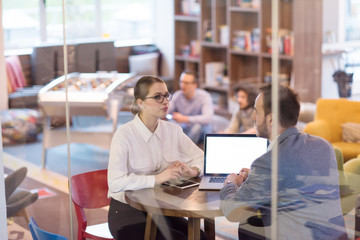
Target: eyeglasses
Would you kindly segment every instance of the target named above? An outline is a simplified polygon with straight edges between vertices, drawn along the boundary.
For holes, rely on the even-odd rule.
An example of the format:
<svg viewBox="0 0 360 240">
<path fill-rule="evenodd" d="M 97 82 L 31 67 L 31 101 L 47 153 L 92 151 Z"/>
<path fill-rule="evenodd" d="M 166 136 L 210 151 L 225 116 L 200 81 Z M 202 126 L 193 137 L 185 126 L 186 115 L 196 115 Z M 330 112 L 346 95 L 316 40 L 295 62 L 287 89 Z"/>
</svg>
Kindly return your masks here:
<svg viewBox="0 0 360 240">
<path fill-rule="evenodd" d="M 159 94 L 156 95 L 152 97 L 148 97 L 144 98 L 146 99 L 150 98 L 155 99 L 156 102 L 159 103 L 163 103 L 164 99 L 168 100 L 166 101 L 171 101 L 172 97 L 173 96 L 169 93 L 167 93 L 163 95 Z"/>
</svg>

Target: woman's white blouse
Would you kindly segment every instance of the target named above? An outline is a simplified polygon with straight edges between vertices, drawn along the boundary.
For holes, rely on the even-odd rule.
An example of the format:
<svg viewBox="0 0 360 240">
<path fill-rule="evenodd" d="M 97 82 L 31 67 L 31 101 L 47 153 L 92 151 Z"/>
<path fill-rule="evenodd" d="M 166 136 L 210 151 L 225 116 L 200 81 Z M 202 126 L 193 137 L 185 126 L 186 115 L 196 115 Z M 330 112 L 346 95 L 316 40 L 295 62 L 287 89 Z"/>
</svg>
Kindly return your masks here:
<svg viewBox="0 0 360 240">
<path fill-rule="evenodd" d="M 155 183 L 155 175 L 163 171 L 175 161 L 179 161 L 187 163 L 191 167 L 196 166 L 203 172 L 204 153 L 200 148 L 193 143 L 191 139 L 186 136 L 180 126 L 174 123 L 161 120 L 158 121 L 158 126 L 153 134 L 143 123 L 137 114 L 133 120 L 121 126 L 116 132 L 113 137 L 111 145 L 108 167 L 108 183 L 109 187 L 108 196 L 125 203 L 124 191 L 129 190 L 134 190 L 154 187 Z"/>
</svg>

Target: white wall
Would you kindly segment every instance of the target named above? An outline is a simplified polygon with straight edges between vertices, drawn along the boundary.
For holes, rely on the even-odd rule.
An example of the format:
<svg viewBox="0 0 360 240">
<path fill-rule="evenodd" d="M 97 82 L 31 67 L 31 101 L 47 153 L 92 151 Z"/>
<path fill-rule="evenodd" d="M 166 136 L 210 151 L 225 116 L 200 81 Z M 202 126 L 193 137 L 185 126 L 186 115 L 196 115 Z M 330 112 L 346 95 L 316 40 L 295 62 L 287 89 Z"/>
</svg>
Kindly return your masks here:
<svg viewBox="0 0 360 240">
<path fill-rule="evenodd" d="M 339 10 L 341 9 L 339 1 L 343 1 L 344 0 L 323 0 L 323 38 L 325 43 L 326 41 L 326 33 L 329 32 L 333 33 L 334 39 L 336 42 L 339 41 L 339 26 L 340 28 L 339 19 L 340 21 Z"/>
<path fill-rule="evenodd" d="M 162 75 L 168 77 L 173 77 L 174 71 L 174 5 L 174 1 L 166 0 L 153 0 L 154 2 L 153 7 L 154 5 L 154 14 L 155 18 L 154 22 L 155 26 L 155 32 L 154 43 L 158 46 L 161 51 L 163 55 L 162 64 Z"/>
</svg>

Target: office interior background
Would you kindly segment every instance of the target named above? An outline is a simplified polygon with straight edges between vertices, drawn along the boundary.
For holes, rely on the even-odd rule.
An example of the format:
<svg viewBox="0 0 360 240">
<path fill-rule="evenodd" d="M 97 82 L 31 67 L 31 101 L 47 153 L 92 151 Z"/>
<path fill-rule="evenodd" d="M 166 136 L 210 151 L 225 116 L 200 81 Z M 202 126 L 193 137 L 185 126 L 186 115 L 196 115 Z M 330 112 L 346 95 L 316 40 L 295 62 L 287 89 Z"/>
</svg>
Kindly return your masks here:
<svg viewBox="0 0 360 240">
<path fill-rule="evenodd" d="M 6 73 L 6 59 L 12 56 L 18 56 L 24 77 L 24 87 L 30 88 L 40 82 L 42 87 L 64 74 L 64 65 L 59 65 L 56 75 L 45 73 L 46 80 L 35 81 L 36 75 L 41 73 L 44 64 L 54 66 L 54 61 L 47 64 L 36 58 L 34 53 L 39 50 L 60 46 L 55 58 L 62 60 L 64 42 L 68 47 L 68 69 L 76 71 L 82 67 L 86 69 L 77 59 L 85 61 L 86 57 L 80 58 L 76 49 L 83 44 L 112 43 L 111 68 L 100 60 L 109 61 L 100 48 L 94 52 L 94 68 L 82 73 L 101 71 L 111 74 L 115 72 L 127 73 L 142 66 L 152 64 L 155 72 L 166 80 L 173 92 L 179 88 L 177 81 L 182 70 L 189 68 L 198 72 L 201 87 L 212 93 L 217 115 L 227 120 L 236 107 L 230 88 L 237 81 L 249 81 L 259 85 L 271 79 L 271 65 L 272 61 L 271 46 L 268 42 L 271 35 L 271 16 L 271 0 L 71 0 L 65 1 L 65 21 L 63 19 L 63 8 L 62 1 L 23 0 L 19 1 L 1 0 L 0 73 L 0 110 L 4 113 L 16 108 L 11 106 L 11 94 L 8 77 Z M 316 101 L 321 98 L 340 99 L 339 86 L 332 75 L 339 70 L 352 74 L 351 93 L 345 97 L 352 101 L 360 101 L 360 0 L 279 0 L 279 26 L 281 38 L 279 61 L 279 79 L 284 79 L 299 93 L 301 102 L 315 112 Z M 4 178 L 9 170 L 14 170 L 29 163 L 37 170 L 30 170 L 28 174 L 66 178 L 69 170 L 66 145 L 56 146 L 61 155 L 56 159 L 62 162 L 52 162 L 52 156 L 59 153 L 47 151 L 47 168 L 42 171 L 42 146 L 43 136 L 40 130 L 35 140 L 36 150 L 28 150 L 34 142 L 1 143 L 0 168 L 0 179 Z M 82 171 L 106 168 L 107 149 L 74 145 L 81 155 L 88 151 L 87 155 L 101 158 L 100 163 L 94 164 L 98 159 L 93 159 L 76 163 L 77 157 L 74 151 L 70 156 L 70 175 Z M 87 117 L 71 118 L 71 126 L 86 124 L 85 128 L 101 126 L 107 129 L 113 127 L 113 123 L 102 116 L 89 121 Z M 135 51 L 151 51 L 154 47 L 161 55 L 161 63 L 157 54 L 155 59 L 141 59 L 131 58 Z M 0 229 L 6 229 L 7 223 L 5 198 L 0 198 Z M 132 117 L 122 111 L 117 118 L 119 125 Z M 60 128 L 66 128 L 65 118 L 48 123 Z M 36 108 L 40 128 L 44 128 L 40 110 Z M 68 214 L 55 217 L 69 226 L 70 222 L 65 218 Z M 250 45 L 245 43 L 249 35 L 257 37 Z M 0 230 L 0 239 L 10 238 L 5 231 Z M 5 196 L 4 184 L 0 183 L 0 196 Z M 71 235 L 53 227 L 58 234 Z M 214 68 L 221 68 L 220 74 L 215 72 Z M 127 89 L 123 94 L 129 94 L 132 89 Z M 38 214 L 30 209 L 29 214 Z M 65 22 L 66 38 L 63 33 Z M 218 75 L 210 78 L 210 74 Z M 95 139 L 97 133 L 92 133 Z"/>
</svg>

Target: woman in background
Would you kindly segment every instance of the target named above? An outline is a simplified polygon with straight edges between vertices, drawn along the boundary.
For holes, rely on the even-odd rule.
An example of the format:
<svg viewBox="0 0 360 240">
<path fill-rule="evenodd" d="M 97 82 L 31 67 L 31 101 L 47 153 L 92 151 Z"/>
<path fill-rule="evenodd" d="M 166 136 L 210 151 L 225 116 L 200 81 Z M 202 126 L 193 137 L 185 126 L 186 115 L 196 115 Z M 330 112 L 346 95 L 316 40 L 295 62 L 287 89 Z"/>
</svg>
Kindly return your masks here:
<svg viewBox="0 0 360 240">
<path fill-rule="evenodd" d="M 152 188 L 167 181 L 175 181 L 181 178 L 190 178 L 198 176 L 202 173 L 203 163 L 203 151 L 194 144 L 183 132 L 179 125 L 162 120 L 166 116 L 171 96 L 164 81 L 157 77 L 149 76 L 143 76 L 136 84 L 134 91 L 134 102 L 131 110 L 135 116 L 133 120 L 119 127 L 112 139 L 108 168 L 108 182 L 109 190 L 108 195 L 111 199 L 108 218 L 110 232 L 115 239 L 143 239 L 145 231 L 146 213 L 133 208 L 126 203 L 124 195 L 125 190 L 136 190 L 146 188 Z M 160 229 L 157 235 L 157 239 L 187 239 L 187 219 L 178 217 L 163 217 L 163 223 L 157 226 L 166 225 L 168 236 Z M 204 236 L 202 231 L 202 240 Z"/>
<path fill-rule="evenodd" d="M 258 94 L 258 89 L 254 84 L 240 82 L 233 87 L 233 91 L 237 101 L 239 105 L 239 110 L 233 114 L 229 126 L 224 131 L 224 133 L 229 133 L 233 134 L 235 133 L 252 134 L 256 133 L 253 120 L 251 119 L 251 115 L 253 111 L 255 100 Z"/>
</svg>

